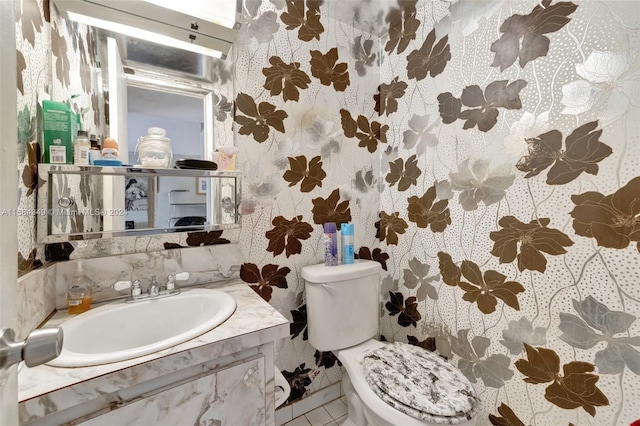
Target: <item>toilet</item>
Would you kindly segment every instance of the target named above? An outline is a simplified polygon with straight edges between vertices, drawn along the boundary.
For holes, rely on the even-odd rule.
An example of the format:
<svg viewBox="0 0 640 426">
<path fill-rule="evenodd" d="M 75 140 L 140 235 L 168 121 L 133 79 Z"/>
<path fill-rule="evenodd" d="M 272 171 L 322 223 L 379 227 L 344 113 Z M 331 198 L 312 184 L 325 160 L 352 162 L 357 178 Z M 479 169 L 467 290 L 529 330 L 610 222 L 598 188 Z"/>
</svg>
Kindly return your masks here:
<svg viewBox="0 0 640 426">
<path fill-rule="evenodd" d="M 319 351 L 331 351 L 342 363 L 347 373 L 342 380 L 343 389 L 348 402 L 348 417 L 342 425 L 349 426 L 410 426 L 444 424 L 475 425 L 480 402 L 471 384 L 461 372 L 436 354 L 406 343 L 390 343 L 373 340 L 379 331 L 380 263 L 368 260 L 358 260 L 354 263 L 335 266 L 315 265 L 304 267 L 301 274 L 305 281 L 308 337 L 312 346 Z"/>
</svg>

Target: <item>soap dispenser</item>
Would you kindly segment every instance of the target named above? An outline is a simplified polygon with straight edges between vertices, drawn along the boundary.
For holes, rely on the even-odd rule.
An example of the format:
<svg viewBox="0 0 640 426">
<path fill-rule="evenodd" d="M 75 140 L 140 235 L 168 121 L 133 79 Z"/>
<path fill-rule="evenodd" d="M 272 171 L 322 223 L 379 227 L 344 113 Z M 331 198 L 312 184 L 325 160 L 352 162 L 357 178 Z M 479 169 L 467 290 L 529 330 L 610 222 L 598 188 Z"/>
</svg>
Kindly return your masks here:
<svg viewBox="0 0 640 426">
<path fill-rule="evenodd" d="M 67 305 L 69 314 L 79 314 L 90 310 L 93 293 L 91 287 L 91 286 L 88 282 L 83 270 L 82 262 L 78 260 L 76 273 L 70 281 L 67 290 L 66 298 L 67 300 Z"/>
</svg>

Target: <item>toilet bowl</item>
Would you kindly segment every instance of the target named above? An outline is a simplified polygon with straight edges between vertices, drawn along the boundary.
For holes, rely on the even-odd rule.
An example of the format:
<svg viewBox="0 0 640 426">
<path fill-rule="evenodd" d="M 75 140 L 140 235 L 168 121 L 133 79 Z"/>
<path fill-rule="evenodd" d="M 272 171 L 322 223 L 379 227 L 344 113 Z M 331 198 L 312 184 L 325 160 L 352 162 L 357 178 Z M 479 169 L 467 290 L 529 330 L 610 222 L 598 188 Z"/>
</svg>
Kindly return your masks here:
<svg viewBox="0 0 640 426">
<path fill-rule="evenodd" d="M 463 415 L 458 416 L 454 419 L 443 416 L 434 416 L 428 422 L 408 415 L 391 406 L 377 395 L 367 381 L 363 367 L 363 360 L 366 355 L 377 349 L 384 347 L 387 343 L 371 339 L 356 346 L 334 352 L 345 368 L 347 375 L 343 377 L 343 389 L 349 405 L 349 420 L 342 425 L 349 426 L 373 425 L 386 426 L 421 426 L 433 424 L 455 424 L 465 426 L 476 425 L 475 415 L 479 406 L 477 405 Z"/>
<path fill-rule="evenodd" d="M 291 389 L 289 384 L 281 372 L 277 367 L 274 367 L 274 388 L 275 408 L 277 408 L 284 404 L 287 400 L 289 398 Z"/>
<path fill-rule="evenodd" d="M 342 363 L 346 371 L 342 384 L 348 404 L 348 419 L 342 424 L 348 426 L 412 426 L 442 424 L 475 425 L 479 401 L 471 384 L 460 371 L 435 354 L 418 347 L 403 343 L 389 343 L 373 340 L 372 337 L 378 333 L 380 277 L 380 266 L 377 262 L 361 260 L 353 264 L 333 266 L 318 265 L 308 266 L 302 269 L 307 301 L 307 325 L 310 344 L 320 351 L 332 351 Z"/>
</svg>

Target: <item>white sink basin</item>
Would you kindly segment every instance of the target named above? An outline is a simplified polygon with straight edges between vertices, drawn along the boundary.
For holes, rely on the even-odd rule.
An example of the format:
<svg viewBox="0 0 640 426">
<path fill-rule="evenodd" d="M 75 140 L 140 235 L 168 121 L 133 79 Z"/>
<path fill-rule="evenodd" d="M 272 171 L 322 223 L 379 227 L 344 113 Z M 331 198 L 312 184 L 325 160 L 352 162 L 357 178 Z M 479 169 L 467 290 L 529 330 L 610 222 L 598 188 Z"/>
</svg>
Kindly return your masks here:
<svg viewBox="0 0 640 426">
<path fill-rule="evenodd" d="M 64 335 L 64 341 L 61 355 L 46 364 L 57 367 L 79 367 L 103 364 L 130 359 L 159 351 L 189 340 L 211 330 L 229 318 L 235 310 L 237 302 L 229 295 L 221 291 L 206 289 L 193 289 L 184 291 L 179 295 L 133 303 L 116 302 L 93 309 L 69 320 L 61 325 Z"/>
</svg>

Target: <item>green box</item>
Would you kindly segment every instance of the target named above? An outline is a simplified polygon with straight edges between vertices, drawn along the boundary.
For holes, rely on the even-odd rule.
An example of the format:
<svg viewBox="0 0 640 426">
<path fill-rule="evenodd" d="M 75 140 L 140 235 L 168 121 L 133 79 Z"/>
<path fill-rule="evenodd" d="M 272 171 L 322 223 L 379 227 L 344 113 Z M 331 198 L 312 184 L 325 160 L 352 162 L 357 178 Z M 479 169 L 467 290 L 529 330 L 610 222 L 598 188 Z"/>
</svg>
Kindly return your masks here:
<svg viewBox="0 0 640 426">
<path fill-rule="evenodd" d="M 43 107 L 44 150 L 44 163 L 50 163 L 73 164 L 73 140 L 77 133 L 77 117 L 67 104 L 55 101 L 43 100 Z"/>
</svg>

